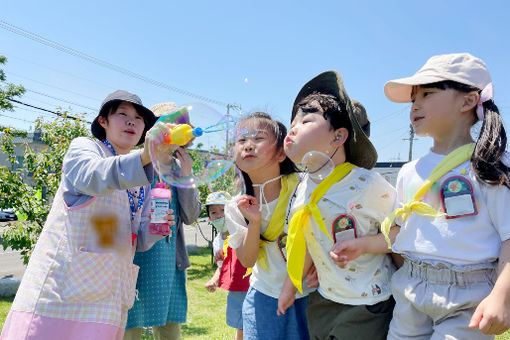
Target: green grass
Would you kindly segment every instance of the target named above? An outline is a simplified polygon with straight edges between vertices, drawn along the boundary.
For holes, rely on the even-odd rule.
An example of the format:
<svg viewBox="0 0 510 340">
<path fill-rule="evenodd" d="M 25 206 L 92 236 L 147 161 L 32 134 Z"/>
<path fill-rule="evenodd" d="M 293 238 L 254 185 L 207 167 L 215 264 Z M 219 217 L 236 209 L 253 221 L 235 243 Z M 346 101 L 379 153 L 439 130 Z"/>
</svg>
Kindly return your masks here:
<svg viewBox="0 0 510 340">
<path fill-rule="evenodd" d="M 235 335 L 235 330 L 226 325 L 226 302 L 227 292 L 221 289 L 217 289 L 214 293 L 208 293 L 204 287 L 206 282 L 211 278 L 216 268 L 211 265 L 211 257 L 210 249 L 201 247 L 199 255 L 190 255 L 191 266 L 188 270 L 188 282 L 187 286 L 188 298 L 188 306 L 187 323 L 182 326 L 183 339 L 233 339 Z"/>
<path fill-rule="evenodd" d="M 2 297 L 1 299 L 0 297 L 0 329 L 4 328 L 3 327 L 3 325 L 8 313 L 14 297 L 6 298 Z"/>
<path fill-rule="evenodd" d="M 215 269 L 211 264 L 210 250 L 206 248 L 201 248 L 198 255 L 190 255 L 191 266 L 188 270 L 188 281 L 187 285 L 188 297 L 188 310 L 187 323 L 183 325 L 182 330 L 183 339 L 205 339 L 209 340 L 224 339 L 233 339 L 236 331 L 225 324 L 226 303 L 226 298 L 227 294 L 224 290 L 218 289 L 214 293 L 210 293 L 205 290 L 204 286 L 213 274 Z M 3 326 L 3 324 L 13 300 L 13 298 L 0 298 L 0 330 Z M 496 337 L 497 340 L 510 340 L 510 330 L 502 335 Z M 152 339 L 151 333 L 149 329 L 145 329 L 142 339 L 147 340 Z"/>
</svg>

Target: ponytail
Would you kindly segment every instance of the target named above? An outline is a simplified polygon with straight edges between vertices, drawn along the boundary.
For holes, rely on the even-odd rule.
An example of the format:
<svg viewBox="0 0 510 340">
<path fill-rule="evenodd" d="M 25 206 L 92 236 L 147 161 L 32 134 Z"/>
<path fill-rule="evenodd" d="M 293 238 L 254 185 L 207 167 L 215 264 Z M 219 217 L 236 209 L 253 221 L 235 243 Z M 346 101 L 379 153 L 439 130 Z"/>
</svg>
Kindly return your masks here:
<svg viewBox="0 0 510 340">
<path fill-rule="evenodd" d="M 483 102 L 484 117 L 474 152 L 471 158 L 471 162 L 476 178 L 480 181 L 489 185 L 504 185 L 510 188 L 510 168 L 502 162 L 502 158 L 505 152 L 507 143 L 507 139 L 501 116 L 497 107 L 492 99 Z M 476 91 L 480 93 L 481 89 L 468 85 L 448 80 L 435 83 L 419 85 L 424 88 L 453 89 L 465 93 Z M 477 122 L 478 118 L 476 112 L 473 113 L 473 124 Z"/>
<path fill-rule="evenodd" d="M 477 179 L 489 185 L 504 185 L 510 188 L 510 168 L 501 161 L 506 149 L 507 141 L 506 134 L 499 111 L 493 100 L 489 100 L 483 103 L 484 114 L 484 118 L 480 132 L 471 161 Z"/>
</svg>

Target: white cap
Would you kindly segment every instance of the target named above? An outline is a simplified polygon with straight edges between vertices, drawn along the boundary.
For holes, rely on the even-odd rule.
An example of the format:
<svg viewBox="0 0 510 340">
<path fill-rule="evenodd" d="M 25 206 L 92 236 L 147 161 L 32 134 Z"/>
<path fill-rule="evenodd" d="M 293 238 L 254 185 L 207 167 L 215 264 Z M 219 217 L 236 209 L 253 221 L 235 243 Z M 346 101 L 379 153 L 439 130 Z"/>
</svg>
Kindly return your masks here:
<svg viewBox="0 0 510 340">
<path fill-rule="evenodd" d="M 444 81 L 454 81 L 463 84 L 472 86 L 482 90 L 491 82 L 491 76 L 484 62 L 468 53 L 457 53 L 455 54 L 447 54 L 434 56 L 429 59 L 421 69 L 412 76 L 389 81 L 384 86 L 384 92 L 390 101 L 403 103 L 411 101 L 412 86 L 428 84 Z"/>
</svg>

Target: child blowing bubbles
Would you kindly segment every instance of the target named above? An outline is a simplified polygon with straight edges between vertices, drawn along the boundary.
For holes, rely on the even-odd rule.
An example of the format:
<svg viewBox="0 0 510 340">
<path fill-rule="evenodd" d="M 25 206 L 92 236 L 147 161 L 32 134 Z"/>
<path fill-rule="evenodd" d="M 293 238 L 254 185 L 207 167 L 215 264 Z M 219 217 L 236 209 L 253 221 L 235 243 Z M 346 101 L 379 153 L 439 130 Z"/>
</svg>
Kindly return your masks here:
<svg viewBox="0 0 510 340">
<path fill-rule="evenodd" d="M 508 207 L 510 188 L 509 166 L 505 132 L 500 115 L 494 101 L 490 74 L 483 61 L 466 53 L 433 56 L 413 77 L 394 80 L 386 83 L 384 90 L 387 97 L 394 102 L 412 102 L 410 116 L 415 132 L 420 136 L 433 137 L 433 147 L 427 155 L 404 165 L 397 178 L 397 209 L 383 224 L 383 231 L 393 225 L 393 220 L 402 227 L 392 246 L 394 252 L 402 254 L 405 260 L 404 265 L 393 275 L 392 288 L 396 303 L 393 319 L 390 326 L 389 339 L 444 339 L 490 339 L 489 334 L 500 334 L 510 327 L 510 213 Z M 475 146 L 470 133 L 470 127 L 479 120 L 483 123 Z"/>
<path fill-rule="evenodd" d="M 131 152 L 135 146 L 143 143 L 147 132 L 156 120 L 152 112 L 143 106 L 139 96 L 120 90 L 109 95 L 103 102 L 98 116 L 91 125 L 92 133 L 98 140 L 82 137 L 72 140 L 63 162 L 62 178 L 45 225 L 39 238 L 4 326 L 0 338 L 4 340 L 33 339 L 122 339 L 127 313 L 134 300 L 138 267 L 132 264 L 135 250 L 142 251 L 149 249 L 161 237 L 148 234 L 149 214 L 151 205 L 149 193 L 153 175 L 147 148 Z M 115 248 L 107 248 L 108 244 L 98 244 L 98 238 L 92 220 L 103 213 L 112 216 L 114 235 L 109 235 Z M 169 210 L 169 225 L 175 224 Z"/>
<path fill-rule="evenodd" d="M 296 167 L 283 153 L 283 141 L 286 131 L 285 127 L 265 113 L 255 113 L 241 120 L 240 125 L 243 132 L 238 138 L 234 146 L 235 162 L 238 168 L 243 172 L 247 194 L 232 200 L 225 208 L 226 222 L 230 234 L 228 245 L 235 249 L 239 260 L 246 267 L 253 267 L 249 289 L 243 304 L 243 323 L 244 339 L 309 339 L 306 321 L 307 296 L 299 294 L 284 316 L 277 317 L 276 313 L 279 293 L 286 277 L 285 266 L 285 242 L 288 216 L 287 205 L 297 183 Z"/>
<path fill-rule="evenodd" d="M 379 224 L 394 206 L 395 189 L 377 172 L 369 170 L 375 165 L 377 154 L 368 138 L 369 124 L 364 108 L 358 102 L 354 108 L 345 90 L 340 74 L 335 71 L 328 71 L 320 74 L 305 84 L 297 96 L 292 113 L 292 123 L 284 145 L 286 154 L 295 162 L 299 162 L 308 151 L 319 151 L 328 156 L 335 165 L 333 172 L 321 182 L 314 180 L 311 173 L 298 187 L 296 198 L 290 211 L 294 214 L 290 223 L 287 247 L 289 276 L 279 298 L 279 313 L 284 313 L 297 288 L 301 289 L 302 273 L 307 271 L 312 259 L 317 271 L 319 282 L 318 291 L 310 294 L 307 314 L 310 337 L 314 339 L 367 338 L 385 340 L 394 302 L 391 298 L 390 278 L 394 270 L 383 235 L 379 233 Z"/>
</svg>

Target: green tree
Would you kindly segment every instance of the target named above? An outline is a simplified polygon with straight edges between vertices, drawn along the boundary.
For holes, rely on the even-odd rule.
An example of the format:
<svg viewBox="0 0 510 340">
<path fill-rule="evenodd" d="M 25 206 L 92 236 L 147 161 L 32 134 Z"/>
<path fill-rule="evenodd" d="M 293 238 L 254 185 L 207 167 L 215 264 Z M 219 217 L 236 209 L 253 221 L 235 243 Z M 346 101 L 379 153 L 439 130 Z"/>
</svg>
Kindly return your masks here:
<svg viewBox="0 0 510 340">
<path fill-rule="evenodd" d="M 8 99 L 12 99 L 20 96 L 26 91 L 22 86 L 9 83 L 6 83 L 6 78 L 4 70 L 0 67 L 0 111 L 12 111 L 13 107 L 12 102 Z M 0 66 L 7 63 L 7 59 L 4 55 L 0 55 Z"/>
<path fill-rule="evenodd" d="M 2 244 L 4 249 L 10 247 L 15 250 L 20 250 L 23 257 L 24 263 L 28 263 L 29 257 L 43 227 L 50 209 L 52 200 L 60 182 L 63 158 L 72 139 L 76 137 L 90 135 L 89 128 L 85 124 L 84 120 L 72 120 L 67 117 L 67 112 L 58 112 L 63 115 L 50 122 L 46 122 L 40 119 L 36 120 L 36 131 L 42 132 L 40 137 L 46 146 L 41 150 L 34 150 L 26 141 L 24 146 L 23 163 L 19 164 L 15 152 L 14 137 L 27 137 L 27 132 L 6 128 L 0 138 L 0 142 L 3 152 L 7 154 L 11 167 L 0 167 L 0 208 L 13 207 L 20 218 L 17 222 L 10 223 L 1 229 L 0 236 L 3 240 Z"/>
<path fill-rule="evenodd" d="M 199 197 L 203 207 L 202 212 L 200 216 L 203 217 L 207 215 L 205 207 L 205 202 L 208 195 L 212 192 L 221 191 L 225 191 L 232 195 L 240 194 L 244 189 L 240 173 L 233 164 L 224 173 L 221 171 L 222 175 L 209 182 L 198 186 Z M 188 150 L 194 162 L 192 168 L 194 174 L 204 178 L 209 177 L 216 177 L 212 174 L 219 170 L 214 168 L 209 168 L 214 160 L 219 160 L 226 161 L 225 156 L 229 152 L 221 152 L 217 149 L 213 149 L 208 151 L 200 150 L 203 144 L 198 143 L 196 149 L 192 150 Z M 223 165 L 218 168 L 222 168 L 225 166 Z"/>
</svg>

